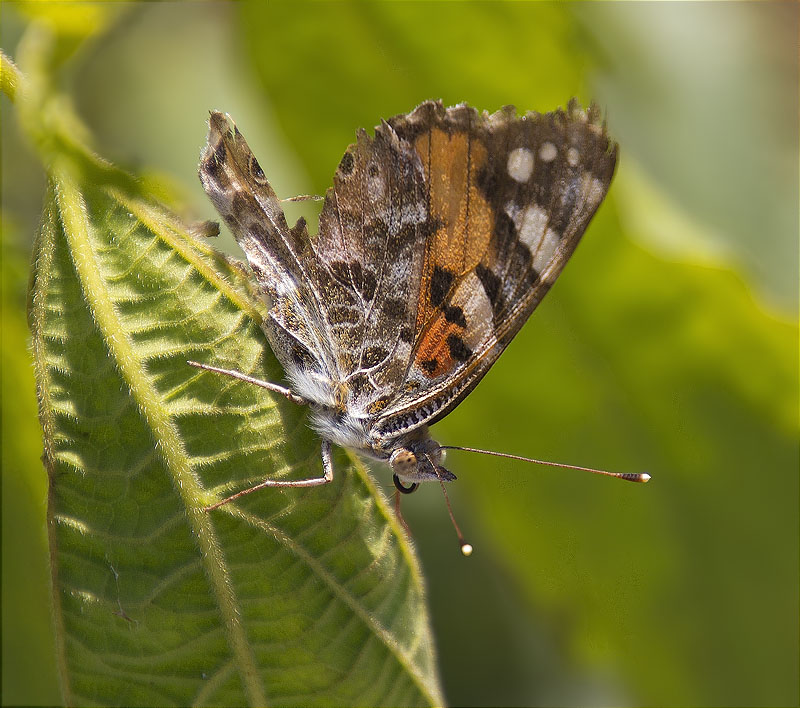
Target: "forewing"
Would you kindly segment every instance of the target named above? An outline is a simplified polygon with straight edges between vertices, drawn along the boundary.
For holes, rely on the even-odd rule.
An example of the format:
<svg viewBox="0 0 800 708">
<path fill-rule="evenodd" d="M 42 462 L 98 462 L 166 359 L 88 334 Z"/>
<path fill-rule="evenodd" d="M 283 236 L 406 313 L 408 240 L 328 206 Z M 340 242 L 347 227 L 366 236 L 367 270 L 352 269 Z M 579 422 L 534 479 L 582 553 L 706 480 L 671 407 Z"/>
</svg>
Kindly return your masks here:
<svg viewBox="0 0 800 708">
<path fill-rule="evenodd" d="M 425 176 L 427 210 L 435 227 L 426 240 L 411 357 L 403 386 L 372 426 L 375 433 L 387 439 L 445 416 L 474 388 L 534 310 L 565 265 L 607 191 L 615 168 L 617 148 L 607 137 L 596 106 L 584 111 L 572 101 L 567 110 L 544 114 L 530 113 L 518 119 L 512 106 L 487 116 L 463 105 L 445 110 L 440 102 L 425 102 L 412 113 L 389 120 L 399 139 L 413 146 L 420 158 Z"/>
</svg>

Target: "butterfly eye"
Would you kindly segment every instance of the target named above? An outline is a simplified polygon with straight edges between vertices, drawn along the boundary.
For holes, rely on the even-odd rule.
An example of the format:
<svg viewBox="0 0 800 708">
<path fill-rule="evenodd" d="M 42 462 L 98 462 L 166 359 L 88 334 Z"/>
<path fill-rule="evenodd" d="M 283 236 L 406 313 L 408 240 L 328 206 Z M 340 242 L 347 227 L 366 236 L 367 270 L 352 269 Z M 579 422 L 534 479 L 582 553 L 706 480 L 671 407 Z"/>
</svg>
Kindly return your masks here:
<svg viewBox="0 0 800 708">
<path fill-rule="evenodd" d="M 398 491 L 404 494 L 409 494 L 415 491 L 419 485 L 415 482 L 407 487 L 402 484 L 399 475 L 405 476 L 411 476 L 417 474 L 417 467 L 418 463 L 416 455 L 412 451 L 405 448 L 399 448 L 393 451 L 389 459 L 389 463 L 393 472 L 393 481 L 395 486 Z"/>
<path fill-rule="evenodd" d="M 417 459 L 415 454 L 410 450 L 406 448 L 397 448 L 390 454 L 389 463 L 394 473 L 404 476 L 409 476 L 416 472 L 417 464 Z"/>
</svg>

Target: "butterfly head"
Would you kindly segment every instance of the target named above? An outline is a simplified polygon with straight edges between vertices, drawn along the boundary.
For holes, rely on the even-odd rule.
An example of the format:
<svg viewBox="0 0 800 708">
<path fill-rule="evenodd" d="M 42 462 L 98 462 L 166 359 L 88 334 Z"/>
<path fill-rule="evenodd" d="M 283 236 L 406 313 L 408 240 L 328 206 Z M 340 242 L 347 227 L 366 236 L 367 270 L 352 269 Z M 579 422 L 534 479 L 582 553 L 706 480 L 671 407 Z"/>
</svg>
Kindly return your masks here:
<svg viewBox="0 0 800 708">
<path fill-rule="evenodd" d="M 395 477 L 401 481 L 414 486 L 420 482 L 429 481 L 438 481 L 442 482 L 455 480 L 456 476 L 440 464 L 444 457 L 444 451 L 438 443 L 429 437 L 426 427 L 422 431 L 401 440 L 394 448 L 389 455 L 388 462 Z"/>
</svg>

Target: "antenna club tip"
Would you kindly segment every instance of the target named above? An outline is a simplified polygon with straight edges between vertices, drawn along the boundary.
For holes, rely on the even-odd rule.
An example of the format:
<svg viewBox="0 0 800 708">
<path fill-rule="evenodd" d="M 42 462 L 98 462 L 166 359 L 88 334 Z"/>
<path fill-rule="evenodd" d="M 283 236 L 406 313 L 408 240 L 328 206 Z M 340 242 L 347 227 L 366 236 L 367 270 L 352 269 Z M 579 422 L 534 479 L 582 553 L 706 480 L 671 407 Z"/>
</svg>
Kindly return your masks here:
<svg viewBox="0 0 800 708">
<path fill-rule="evenodd" d="M 461 551 L 464 556 L 467 557 L 471 556 L 473 552 L 473 547 L 470 543 L 463 542 L 461 545 Z"/>
<path fill-rule="evenodd" d="M 642 473 L 639 475 L 641 483 L 646 483 L 650 481 L 651 479 L 651 475 L 647 473 Z"/>
</svg>

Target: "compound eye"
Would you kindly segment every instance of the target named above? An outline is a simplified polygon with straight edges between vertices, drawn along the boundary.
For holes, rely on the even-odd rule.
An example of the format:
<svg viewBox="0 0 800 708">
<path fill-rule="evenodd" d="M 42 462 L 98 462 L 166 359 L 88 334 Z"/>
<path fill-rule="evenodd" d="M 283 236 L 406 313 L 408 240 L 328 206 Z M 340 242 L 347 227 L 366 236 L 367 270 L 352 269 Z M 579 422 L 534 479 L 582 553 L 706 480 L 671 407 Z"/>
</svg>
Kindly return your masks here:
<svg viewBox="0 0 800 708">
<path fill-rule="evenodd" d="M 393 451 L 389 459 L 389 463 L 395 475 L 406 476 L 411 476 L 416 472 L 417 466 L 417 458 L 413 452 L 405 448 L 399 448 Z"/>
</svg>

